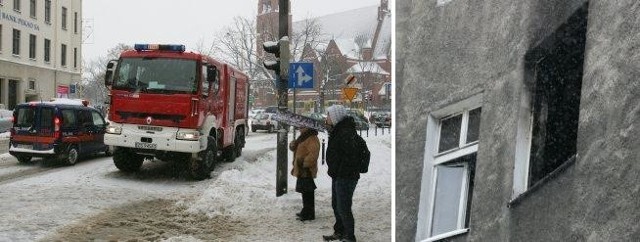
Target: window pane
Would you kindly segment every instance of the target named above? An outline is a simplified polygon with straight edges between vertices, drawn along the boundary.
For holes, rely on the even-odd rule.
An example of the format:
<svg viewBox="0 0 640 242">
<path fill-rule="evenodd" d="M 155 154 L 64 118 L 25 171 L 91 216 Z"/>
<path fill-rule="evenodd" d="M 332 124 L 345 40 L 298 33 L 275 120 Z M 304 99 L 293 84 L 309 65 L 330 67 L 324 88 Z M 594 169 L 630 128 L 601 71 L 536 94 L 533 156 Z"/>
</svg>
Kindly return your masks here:
<svg viewBox="0 0 640 242">
<path fill-rule="evenodd" d="M 40 127 L 43 128 L 49 128 L 53 127 L 53 109 L 49 108 L 42 108 L 41 110 Z"/>
<path fill-rule="evenodd" d="M 473 142 L 478 141 L 479 137 L 480 118 L 481 116 L 481 108 L 479 108 L 469 111 L 468 129 L 467 132 L 466 143 L 470 143 Z"/>
<path fill-rule="evenodd" d="M 437 166 L 437 175 L 432 225 L 431 236 L 433 236 L 452 231 L 458 229 L 459 208 L 462 191 L 462 186 L 464 178 L 464 173 L 465 167 L 461 164 L 449 166 L 443 165 Z"/>
<path fill-rule="evenodd" d="M 441 121 L 441 125 L 439 145 L 438 152 L 441 152 L 455 148 L 459 146 L 460 133 L 461 127 L 462 115 L 458 115 Z"/>
</svg>

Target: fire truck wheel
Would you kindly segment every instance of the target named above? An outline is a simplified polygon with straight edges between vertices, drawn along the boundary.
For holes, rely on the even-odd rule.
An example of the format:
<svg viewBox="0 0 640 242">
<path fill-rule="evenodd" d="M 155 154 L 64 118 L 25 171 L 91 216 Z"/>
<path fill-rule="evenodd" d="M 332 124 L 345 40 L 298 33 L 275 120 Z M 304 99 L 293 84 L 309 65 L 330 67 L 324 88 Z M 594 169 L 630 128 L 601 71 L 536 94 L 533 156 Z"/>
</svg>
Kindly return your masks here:
<svg viewBox="0 0 640 242">
<path fill-rule="evenodd" d="M 64 157 L 64 160 L 63 160 L 66 165 L 71 165 L 69 166 L 75 165 L 78 160 L 79 156 L 79 154 L 77 146 L 73 145 L 68 148 L 67 152 Z"/>
<path fill-rule="evenodd" d="M 210 173 L 214 169 L 216 161 L 217 150 L 217 146 L 215 141 L 212 137 L 208 138 L 208 148 L 200 153 L 201 158 L 197 159 L 191 158 L 190 161 L 190 173 L 192 177 L 196 180 L 202 180 L 210 177 Z"/>
<path fill-rule="evenodd" d="M 236 154 L 236 150 L 235 146 L 237 145 L 231 145 L 223 150 L 223 155 L 225 163 L 226 162 L 233 162 L 237 156 Z"/>
<path fill-rule="evenodd" d="M 113 154 L 113 147 L 111 146 L 106 146 L 104 153 L 105 153 L 105 156 L 112 156 Z"/>
<path fill-rule="evenodd" d="M 114 153 L 113 158 L 115 166 L 120 170 L 124 172 L 134 172 L 139 170 L 144 160 L 144 157 L 136 154 L 132 152 L 125 148 L 117 148 Z"/>
<path fill-rule="evenodd" d="M 235 147 L 235 153 L 236 157 L 240 157 L 242 153 L 242 149 L 244 145 L 245 140 L 244 139 L 244 131 L 243 129 L 239 129 L 236 133 L 236 136 L 234 142 L 237 145 L 233 146 Z"/>
<path fill-rule="evenodd" d="M 17 156 L 18 161 L 21 163 L 30 163 L 32 159 L 32 157 L 31 156 L 27 156 L 19 155 L 21 156 Z"/>
</svg>

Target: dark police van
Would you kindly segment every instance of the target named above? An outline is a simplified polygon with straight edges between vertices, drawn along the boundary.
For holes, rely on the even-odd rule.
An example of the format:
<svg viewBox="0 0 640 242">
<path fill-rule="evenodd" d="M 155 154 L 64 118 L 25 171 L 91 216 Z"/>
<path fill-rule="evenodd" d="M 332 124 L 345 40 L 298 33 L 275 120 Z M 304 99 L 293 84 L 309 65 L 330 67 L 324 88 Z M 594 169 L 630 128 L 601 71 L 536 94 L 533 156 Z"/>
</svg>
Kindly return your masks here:
<svg viewBox="0 0 640 242">
<path fill-rule="evenodd" d="M 111 150 L 103 142 L 107 123 L 101 113 L 96 109 L 88 106 L 86 101 L 71 99 L 55 99 L 49 102 L 33 102 L 20 104 L 15 107 L 13 114 L 13 126 L 11 132 L 9 153 L 23 163 L 30 162 L 33 157 L 51 158 L 61 160 L 68 165 L 74 165 L 81 155 L 105 152 L 106 155 L 111 155 Z"/>
</svg>

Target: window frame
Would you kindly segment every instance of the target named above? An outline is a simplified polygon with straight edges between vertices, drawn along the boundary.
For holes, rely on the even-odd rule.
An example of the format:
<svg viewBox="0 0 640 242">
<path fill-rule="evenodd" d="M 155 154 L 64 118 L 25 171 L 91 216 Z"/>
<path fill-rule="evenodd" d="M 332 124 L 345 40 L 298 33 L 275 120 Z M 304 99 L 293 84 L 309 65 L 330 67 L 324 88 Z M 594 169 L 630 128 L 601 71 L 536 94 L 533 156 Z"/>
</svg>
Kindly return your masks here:
<svg viewBox="0 0 640 242">
<path fill-rule="evenodd" d="M 465 168 L 463 178 L 457 217 L 457 227 L 455 230 L 431 236 L 434 223 L 435 206 L 438 172 L 438 166 L 457 164 L 455 160 L 478 152 L 478 147 L 480 139 L 466 144 L 468 128 L 469 112 L 478 108 L 482 108 L 482 93 L 477 93 L 461 101 L 457 102 L 435 111 L 431 112 L 428 117 L 425 147 L 424 162 L 421 185 L 418 219 L 418 224 L 416 235 L 417 240 L 425 242 L 434 241 L 469 232 L 467 217 L 468 212 L 470 208 L 468 202 L 470 198 L 469 194 L 474 188 L 469 186 L 474 182 L 470 179 L 471 170 L 470 162 L 462 162 Z M 460 135 L 457 148 L 447 150 L 440 152 L 438 150 L 440 145 L 442 121 L 458 115 L 462 115 L 462 120 L 460 130 Z"/>
<path fill-rule="evenodd" d="M 19 29 L 15 29 L 15 27 L 12 32 L 13 33 L 12 38 L 13 42 L 12 43 L 12 54 L 15 56 L 20 56 L 20 46 L 21 36 L 21 32 Z M 16 34 L 17 32 L 17 36 Z"/>
<path fill-rule="evenodd" d="M 29 37 L 29 59 L 34 60 L 36 60 L 37 54 L 37 36 L 33 34 L 30 34 Z"/>
<path fill-rule="evenodd" d="M 21 0 L 13 0 L 13 10 L 20 13 L 21 11 Z"/>
<path fill-rule="evenodd" d="M 45 23 L 50 24 L 51 24 L 51 0 L 45 0 L 44 12 L 44 19 Z"/>
<path fill-rule="evenodd" d="M 66 55 L 67 49 L 67 45 L 65 44 L 61 44 L 61 60 L 60 64 L 62 67 L 66 67 L 67 65 L 66 57 L 68 56 Z"/>
<path fill-rule="evenodd" d="M 67 8 L 63 6 L 61 12 L 61 27 L 63 30 L 67 30 L 67 22 L 68 10 Z"/>
<path fill-rule="evenodd" d="M 29 1 L 30 5 L 30 17 L 33 19 L 37 19 L 37 1 L 35 0 L 31 0 Z"/>
<path fill-rule="evenodd" d="M 51 59 L 51 40 L 44 37 L 43 56 L 44 54 L 43 59 L 45 63 L 50 63 Z"/>
</svg>

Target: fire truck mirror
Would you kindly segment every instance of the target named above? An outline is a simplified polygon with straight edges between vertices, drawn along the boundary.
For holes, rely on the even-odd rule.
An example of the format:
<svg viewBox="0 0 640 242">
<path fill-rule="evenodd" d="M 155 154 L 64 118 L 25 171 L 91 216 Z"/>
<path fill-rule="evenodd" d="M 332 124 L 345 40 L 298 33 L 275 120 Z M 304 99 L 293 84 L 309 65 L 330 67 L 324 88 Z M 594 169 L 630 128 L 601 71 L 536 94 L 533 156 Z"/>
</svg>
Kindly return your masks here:
<svg viewBox="0 0 640 242">
<path fill-rule="evenodd" d="M 107 86 L 111 86 L 113 82 L 113 75 L 117 66 L 117 60 L 111 60 L 107 65 L 105 76 L 105 85 Z"/>
</svg>

